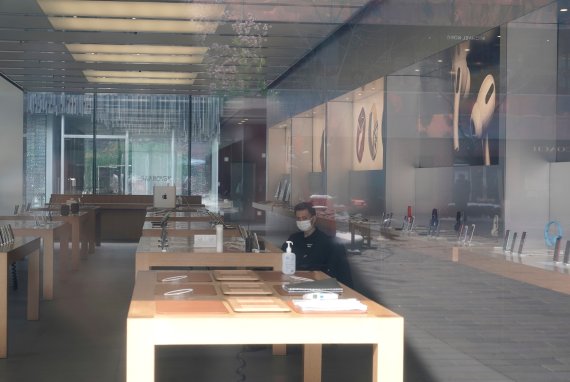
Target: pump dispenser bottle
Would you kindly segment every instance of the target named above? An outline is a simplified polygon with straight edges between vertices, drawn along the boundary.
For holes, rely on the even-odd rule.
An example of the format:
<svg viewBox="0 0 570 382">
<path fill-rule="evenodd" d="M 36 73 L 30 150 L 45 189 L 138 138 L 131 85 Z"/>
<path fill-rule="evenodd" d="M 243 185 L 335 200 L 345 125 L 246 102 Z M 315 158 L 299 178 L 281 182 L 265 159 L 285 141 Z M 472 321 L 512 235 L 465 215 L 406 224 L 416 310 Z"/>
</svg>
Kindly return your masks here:
<svg viewBox="0 0 570 382">
<path fill-rule="evenodd" d="M 295 255 L 291 250 L 291 245 L 294 243 L 290 241 L 286 241 L 287 245 L 286 251 L 282 255 L 282 270 L 283 274 L 290 275 L 294 274 L 296 269 L 296 259 Z"/>
</svg>

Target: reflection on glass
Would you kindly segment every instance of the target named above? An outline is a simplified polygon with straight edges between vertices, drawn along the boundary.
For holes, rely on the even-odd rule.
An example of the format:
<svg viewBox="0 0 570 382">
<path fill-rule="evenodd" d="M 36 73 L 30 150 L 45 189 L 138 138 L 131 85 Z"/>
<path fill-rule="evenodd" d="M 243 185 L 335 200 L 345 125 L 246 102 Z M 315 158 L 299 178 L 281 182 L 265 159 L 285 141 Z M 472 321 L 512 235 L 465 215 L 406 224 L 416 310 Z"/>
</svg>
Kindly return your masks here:
<svg viewBox="0 0 570 382">
<path fill-rule="evenodd" d="M 26 157 L 26 200 L 41 206 L 53 193 L 152 194 L 153 185 L 175 184 L 178 194 L 217 195 L 217 190 L 211 190 L 213 177 L 212 154 L 218 150 L 219 129 L 222 100 L 218 97 L 192 97 L 181 95 L 92 94 L 76 95 L 45 93 L 26 93 L 25 153 Z"/>
<path fill-rule="evenodd" d="M 66 138 L 64 141 L 63 177 L 62 186 L 63 193 L 75 194 L 92 193 L 93 187 L 92 171 L 93 149 L 93 143 L 92 139 L 80 138 Z"/>
</svg>

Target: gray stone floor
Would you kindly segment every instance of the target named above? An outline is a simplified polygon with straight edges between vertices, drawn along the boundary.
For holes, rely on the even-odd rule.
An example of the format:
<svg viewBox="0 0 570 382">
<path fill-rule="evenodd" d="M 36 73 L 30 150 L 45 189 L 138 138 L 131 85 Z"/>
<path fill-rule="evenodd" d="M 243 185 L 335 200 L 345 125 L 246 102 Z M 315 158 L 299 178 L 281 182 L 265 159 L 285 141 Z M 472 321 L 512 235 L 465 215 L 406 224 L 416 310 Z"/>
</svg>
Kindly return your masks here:
<svg viewBox="0 0 570 382">
<path fill-rule="evenodd" d="M 570 333 L 567 329 L 567 322 L 570 315 L 570 296 L 484 272 L 449 261 L 439 260 L 424 254 L 419 250 L 393 246 L 389 243 L 379 243 L 377 249 L 363 251 L 362 255 L 351 256 L 350 260 L 357 288 L 406 318 L 406 381 L 494 381 L 518 381 L 525 382 L 548 381 L 570 381 Z"/>
<path fill-rule="evenodd" d="M 404 316 L 406 328 L 406 350 L 405 380 L 409 382 L 439 382 L 570 381 L 570 335 L 566 329 L 570 315 L 570 296 L 543 289 L 421 254 L 421 250 L 379 242 L 376 249 L 350 256 L 356 288 Z M 59 270 L 54 301 L 41 301 L 39 322 L 25 321 L 25 264 L 19 264 L 21 289 L 9 292 L 9 358 L 0 361 L 0 381 L 14 382 L 33 381 L 125 381 L 125 321 L 134 278 L 134 244 L 104 244 L 95 253 L 83 259 L 79 270 L 62 279 Z M 212 347 L 162 347 L 157 352 L 157 381 L 188 381 L 213 382 L 236 381 L 283 382 L 302 381 L 300 347 L 291 347 L 287 357 L 273 357 L 268 347 Z M 324 348 L 323 382 L 370 381 L 370 349 L 366 346 L 331 345 Z M 243 361 L 244 378 L 238 373 Z"/>
</svg>

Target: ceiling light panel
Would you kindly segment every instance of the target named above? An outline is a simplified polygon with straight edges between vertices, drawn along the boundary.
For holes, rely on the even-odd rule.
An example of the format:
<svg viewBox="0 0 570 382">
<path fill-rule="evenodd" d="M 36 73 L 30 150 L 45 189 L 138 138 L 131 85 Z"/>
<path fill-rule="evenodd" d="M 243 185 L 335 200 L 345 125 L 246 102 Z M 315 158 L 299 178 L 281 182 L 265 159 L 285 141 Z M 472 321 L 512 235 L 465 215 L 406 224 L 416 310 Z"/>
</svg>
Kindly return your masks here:
<svg viewBox="0 0 570 382">
<path fill-rule="evenodd" d="M 160 85 L 192 85 L 197 75 L 196 73 L 184 72 L 171 72 L 149 71 L 111 71 L 89 70 L 84 70 L 83 73 L 88 81 L 93 83 L 116 84 L 137 84 Z"/>
<path fill-rule="evenodd" d="M 103 1 L 75 0 L 36 0 L 44 13 L 49 16 L 66 16 L 73 17 L 77 16 L 90 17 L 117 18 L 137 18 L 160 19 L 175 19 L 194 20 L 198 19 L 219 20 L 223 17 L 225 6 L 220 4 L 169 3 L 159 2 Z"/>
<path fill-rule="evenodd" d="M 124 45 L 102 44 L 64 44 L 70 53 L 99 53 L 122 54 L 143 54 L 166 55 L 202 55 L 206 53 L 208 49 L 207 47 L 183 46 L 151 45 Z"/>
<path fill-rule="evenodd" d="M 177 33 L 181 34 L 188 33 L 192 33 L 211 34 L 215 32 L 219 23 L 211 22 L 185 21 L 175 20 L 124 19 L 103 18 L 63 17 L 50 17 L 48 18 L 54 29 L 59 30 L 90 31 L 121 32 L 171 33 Z"/>
<path fill-rule="evenodd" d="M 202 63 L 204 57 L 197 55 L 190 56 L 172 55 L 159 55 L 137 54 L 101 54 L 97 53 L 93 54 L 89 53 L 82 53 L 78 54 L 72 53 L 74 59 L 79 62 L 109 62 L 132 63 L 155 63 L 178 64 L 198 64 Z"/>
<path fill-rule="evenodd" d="M 145 78 L 178 79 L 194 79 L 197 75 L 197 73 L 185 72 L 172 72 L 150 71 L 112 71 L 90 70 L 83 70 L 83 74 L 87 77 L 108 77 L 131 78 Z"/>
<path fill-rule="evenodd" d="M 165 85 L 192 85 L 195 79 L 177 79 L 173 78 L 169 79 L 167 78 L 163 79 L 159 78 L 141 78 L 119 77 L 86 77 L 87 81 L 94 83 L 117 84 L 142 84 Z"/>
</svg>

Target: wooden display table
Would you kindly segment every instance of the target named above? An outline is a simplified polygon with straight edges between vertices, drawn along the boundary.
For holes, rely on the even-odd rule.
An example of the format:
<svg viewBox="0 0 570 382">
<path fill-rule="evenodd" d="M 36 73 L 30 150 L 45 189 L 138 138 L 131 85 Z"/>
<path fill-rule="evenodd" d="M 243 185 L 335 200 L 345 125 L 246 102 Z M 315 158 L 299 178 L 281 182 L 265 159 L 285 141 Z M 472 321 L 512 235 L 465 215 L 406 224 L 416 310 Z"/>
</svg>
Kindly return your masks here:
<svg viewBox="0 0 570 382">
<path fill-rule="evenodd" d="M 213 220 L 211 215 L 204 211 L 178 211 L 176 212 L 170 212 L 169 214 L 168 221 L 204 221 L 209 222 Z M 161 221 L 165 216 L 168 211 L 160 211 L 158 212 L 147 212 L 145 217 L 145 221 Z"/>
<path fill-rule="evenodd" d="M 360 233 L 365 241 L 366 239 L 366 245 L 369 249 L 371 246 L 372 234 L 371 227 L 373 223 L 365 221 L 357 221 L 349 220 L 349 230 L 351 237 L 351 245 L 354 246 L 355 244 L 355 234 Z"/>
<path fill-rule="evenodd" d="M 225 295 L 226 291 L 212 272 L 186 271 L 145 271 L 137 275 L 127 320 L 127 382 L 154 382 L 155 370 L 155 347 L 161 345 L 304 344 L 304 382 L 317 382 L 321 380 L 322 358 L 322 344 L 372 344 L 372 382 L 403 382 L 403 355 L 404 335 L 403 318 L 380 305 L 345 287 L 341 298 L 357 298 L 367 306 L 368 311 L 364 313 L 337 313 L 333 312 L 299 313 L 290 303 L 292 296 L 286 294 L 282 288 L 285 278 L 280 272 L 265 271 L 255 272 L 262 282 L 271 292 L 269 300 L 274 301 L 273 305 L 289 307 L 291 311 L 279 312 L 258 312 L 238 313 L 235 302 Z M 163 294 L 179 288 L 192 288 L 192 293 L 174 296 Z M 301 274 L 315 279 L 327 277 L 319 272 Z M 185 276 L 184 281 L 168 282 L 168 278 Z"/>
<path fill-rule="evenodd" d="M 147 209 L 153 206 L 153 195 L 128 195 L 106 194 L 52 194 L 50 200 L 50 204 L 58 207 L 71 199 L 80 202 L 80 209 L 97 207 L 97 231 L 96 241 L 98 246 L 103 241 L 128 242 L 137 242 L 141 235 L 141 230 Z M 200 195 L 185 196 L 179 196 L 176 197 L 185 206 L 189 205 L 193 207 L 197 205 L 202 205 L 202 199 Z"/>
<path fill-rule="evenodd" d="M 94 211 L 81 211 L 77 214 L 71 214 L 63 217 L 59 212 L 52 211 L 51 216 L 52 221 L 60 221 L 68 223 L 71 227 L 72 259 L 72 270 L 78 270 L 80 257 L 87 254 L 88 248 L 93 253 L 95 246 Z M 41 217 L 45 217 L 45 214 L 36 212 L 23 215 L 0 216 L 0 220 L 27 220 L 36 221 Z"/>
<path fill-rule="evenodd" d="M 194 237 L 169 237 L 169 245 L 163 252 L 159 245 L 159 237 L 144 236 L 140 239 L 135 256 L 135 271 L 149 270 L 154 267 L 268 267 L 274 270 L 281 270 L 282 262 L 282 249 L 266 242 L 266 251 L 259 253 L 245 252 L 243 241 L 236 237 L 224 237 L 224 252 L 218 253 L 215 248 L 194 247 Z"/>
<path fill-rule="evenodd" d="M 39 257 L 41 241 L 39 237 L 17 237 L 14 243 L 0 246 L 0 358 L 7 358 L 8 314 L 8 282 L 9 284 L 8 271 L 9 265 L 13 262 L 21 260 L 28 256 L 28 279 L 27 302 L 27 320 L 39 320 Z"/>
<path fill-rule="evenodd" d="M 79 267 L 80 255 L 87 255 L 88 250 L 91 254 L 95 247 L 94 216 L 93 212 L 81 211 L 77 214 L 71 214 L 67 216 L 63 216 L 59 214 L 53 214 L 52 216 L 53 220 L 66 222 L 71 225 L 72 257 L 72 269 L 76 271 Z"/>
<path fill-rule="evenodd" d="M 56 238 L 60 244 L 60 250 L 59 254 L 60 262 L 60 270 L 65 271 L 67 267 L 67 261 L 70 236 L 70 225 L 64 222 L 58 222 L 54 221 L 45 223 L 38 225 L 35 221 L 27 220 L 2 220 L 1 225 L 10 224 L 13 230 L 15 236 L 37 236 L 42 238 L 43 242 L 43 248 L 41 262 L 43 281 L 42 295 L 45 300 L 53 300 L 54 290 L 54 266 L 55 262 L 54 257 L 54 246 Z"/>
<path fill-rule="evenodd" d="M 194 235 L 216 235 L 215 227 L 211 225 L 211 223 L 204 221 L 169 221 L 166 228 L 168 236 L 177 236 L 188 237 Z M 156 226 L 150 221 L 145 221 L 142 231 L 142 236 L 153 236 L 157 237 L 161 235 L 162 230 L 160 226 Z M 240 233 L 238 229 L 234 228 L 224 228 L 224 237 L 239 237 Z"/>
</svg>

